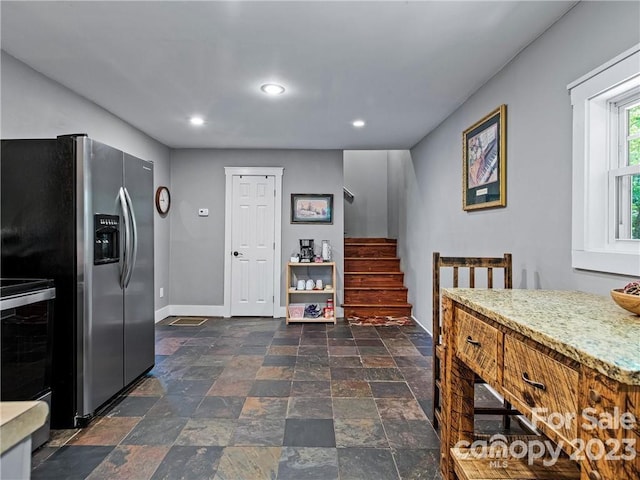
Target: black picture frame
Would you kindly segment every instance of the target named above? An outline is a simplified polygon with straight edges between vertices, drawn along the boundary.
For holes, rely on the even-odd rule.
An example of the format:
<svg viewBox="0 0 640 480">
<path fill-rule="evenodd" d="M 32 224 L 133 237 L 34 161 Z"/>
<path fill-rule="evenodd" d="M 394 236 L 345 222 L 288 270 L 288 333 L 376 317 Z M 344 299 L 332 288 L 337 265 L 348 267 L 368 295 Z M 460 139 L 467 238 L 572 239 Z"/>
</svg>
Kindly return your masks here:
<svg viewBox="0 0 640 480">
<path fill-rule="evenodd" d="M 333 224 L 333 194 L 305 194 L 297 193 L 291 195 L 291 224 Z"/>
</svg>

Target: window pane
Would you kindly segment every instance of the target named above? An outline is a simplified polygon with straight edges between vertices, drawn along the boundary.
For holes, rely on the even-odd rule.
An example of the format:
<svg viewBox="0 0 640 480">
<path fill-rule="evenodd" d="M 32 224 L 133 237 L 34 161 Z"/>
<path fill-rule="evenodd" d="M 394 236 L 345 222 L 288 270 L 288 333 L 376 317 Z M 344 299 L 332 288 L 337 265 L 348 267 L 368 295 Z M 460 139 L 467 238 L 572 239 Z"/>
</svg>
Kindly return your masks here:
<svg viewBox="0 0 640 480">
<path fill-rule="evenodd" d="M 640 138 L 636 138 L 628 142 L 628 165 L 636 165 L 640 164 Z"/>
<path fill-rule="evenodd" d="M 616 238 L 620 240 L 640 239 L 640 174 L 624 175 L 618 177 L 616 184 L 617 186 L 617 231 Z"/>
<path fill-rule="evenodd" d="M 632 135 L 640 133 L 640 104 L 628 109 L 628 135 Z"/>
<path fill-rule="evenodd" d="M 625 175 L 618 177 L 616 191 L 617 201 L 617 219 L 616 238 L 624 240 L 634 239 L 636 240 L 640 239 L 640 174 L 635 174 L 631 175 Z M 627 146 L 627 166 L 640 165 L 640 103 L 636 103 L 626 109 L 627 113 L 627 136 L 626 140 Z"/>
</svg>

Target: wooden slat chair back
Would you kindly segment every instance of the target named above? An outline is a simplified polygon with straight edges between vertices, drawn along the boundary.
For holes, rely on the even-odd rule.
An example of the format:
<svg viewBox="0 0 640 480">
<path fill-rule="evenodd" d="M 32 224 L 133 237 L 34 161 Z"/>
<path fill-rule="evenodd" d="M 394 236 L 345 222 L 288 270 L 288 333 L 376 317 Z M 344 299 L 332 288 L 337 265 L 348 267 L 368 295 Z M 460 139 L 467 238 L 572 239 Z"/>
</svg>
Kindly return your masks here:
<svg viewBox="0 0 640 480">
<path fill-rule="evenodd" d="M 445 285 L 455 288 L 461 287 L 476 288 L 476 278 L 477 270 L 486 270 L 486 281 L 480 277 L 478 283 L 484 288 L 494 288 L 494 270 L 502 270 L 502 281 L 498 287 L 512 289 L 512 256 L 509 252 L 500 257 L 442 257 L 439 252 L 433 252 L 433 302 L 432 306 L 433 318 L 432 330 L 433 336 L 433 409 L 432 420 L 434 427 L 438 428 L 440 421 L 442 362 L 444 355 L 443 347 L 441 342 L 442 334 L 440 295 L 441 283 L 443 279 L 443 269 L 452 269 L 452 285 Z M 476 408 L 476 414 L 498 414 L 515 413 L 505 401 L 504 407 L 498 409 Z M 505 429 L 509 426 L 509 416 L 505 414 L 503 418 Z M 465 281 L 465 285 L 460 285 L 461 277 Z M 496 275 L 498 282 L 500 276 Z"/>
</svg>

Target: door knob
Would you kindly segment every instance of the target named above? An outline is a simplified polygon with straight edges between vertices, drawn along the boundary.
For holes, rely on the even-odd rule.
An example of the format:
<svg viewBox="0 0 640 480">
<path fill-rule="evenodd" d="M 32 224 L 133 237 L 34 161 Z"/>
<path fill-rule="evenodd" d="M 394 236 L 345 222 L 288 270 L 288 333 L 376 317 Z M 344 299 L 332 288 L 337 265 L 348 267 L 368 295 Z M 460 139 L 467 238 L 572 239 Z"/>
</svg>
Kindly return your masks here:
<svg viewBox="0 0 640 480">
<path fill-rule="evenodd" d="M 242 253 L 238 252 L 239 251 L 234 251 L 233 254 L 235 257 L 242 256 Z"/>
</svg>

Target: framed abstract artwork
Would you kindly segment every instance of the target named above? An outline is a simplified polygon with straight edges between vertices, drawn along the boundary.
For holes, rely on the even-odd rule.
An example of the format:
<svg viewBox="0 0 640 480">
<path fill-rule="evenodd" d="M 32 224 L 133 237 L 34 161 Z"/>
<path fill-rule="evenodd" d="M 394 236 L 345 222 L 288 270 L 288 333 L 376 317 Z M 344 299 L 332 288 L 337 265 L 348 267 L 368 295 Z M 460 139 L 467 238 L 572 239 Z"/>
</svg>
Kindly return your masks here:
<svg viewBox="0 0 640 480">
<path fill-rule="evenodd" d="M 467 129 L 463 133 L 463 207 L 464 211 L 506 206 L 506 105 L 502 105 Z"/>
</svg>

